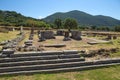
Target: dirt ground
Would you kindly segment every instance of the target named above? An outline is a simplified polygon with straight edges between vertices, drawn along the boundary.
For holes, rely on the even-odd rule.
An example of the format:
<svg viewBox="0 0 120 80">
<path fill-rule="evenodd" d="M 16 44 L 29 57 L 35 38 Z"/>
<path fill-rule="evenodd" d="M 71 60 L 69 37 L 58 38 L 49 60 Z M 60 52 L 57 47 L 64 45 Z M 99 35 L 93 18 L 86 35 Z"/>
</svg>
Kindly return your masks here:
<svg viewBox="0 0 120 80">
<path fill-rule="evenodd" d="M 65 36 L 56 36 L 55 35 L 56 39 L 47 39 L 46 41 L 38 42 L 39 40 L 37 33 L 37 31 L 35 35 L 34 33 L 33 46 L 42 48 L 43 49 L 46 51 L 54 51 L 69 50 L 85 50 L 83 51 L 95 50 L 99 49 L 104 48 L 106 49 L 120 47 L 117 45 L 106 41 L 106 44 L 105 41 L 102 40 L 104 43 L 97 44 L 91 45 L 86 42 L 88 42 L 93 41 L 91 42 L 96 41 L 102 41 L 100 40 L 98 40 L 94 38 L 86 37 L 82 37 L 82 40 L 75 40 L 71 39 L 70 41 L 63 41 L 64 37 Z M 67 46 L 63 47 L 44 47 L 44 45 L 50 45 L 51 44 L 64 44 Z M 28 39 L 30 32 L 27 32 L 26 37 L 20 44 L 20 46 L 23 46 L 24 45 L 24 41 L 28 40 Z"/>
<path fill-rule="evenodd" d="M 101 39 L 106 37 L 105 36 L 99 37 L 98 37 L 82 36 L 82 40 L 75 40 L 71 39 L 70 41 L 63 41 L 64 37 L 65 36 L 55 36 L 55 39 L 48 39 L 45 41 L 39 42 L 39 40 L 38 35 L 36 30 L 34 35 L 33 42 L 33 46 L 37 48 L 37 49 L 39 48 L 43 51 L 56 51 L 71 50 L 75 50 L 82 51 L 80 50 L 87 52 L 89 54 L 91 50 L 106 49 L 119 48 L 120 50 L 120 37 L 117 37 L 119 38 L 115 40 L 111 40 L 107 41 Z M 24 42 L 28 40 L 29 39 L 30 31 L 26 30 L 28 31 L 23 31 L 27 34 L 25 34 L 25 38 L 24 40 L 20 42 L 18 46 L 24 46 Z M 53 45 L 56 44 L 64 44 L 67 46 L 63 47 L 44 47 L 44 45 Z M 88 60 L 93 60 L 101 58 L 107 58 L 102 56 L 102 55 L 96 55 L 96 56 L 89 58 L 85 58 Z M 120 56 L 119 52 L 111 55 L 113 55 L 113 57 L 118 57 Z M 95 45 L 88 44 L 88 42 L 98 42 L 98 44 L 93 44 Z M 12 32 L 12 36 L 14 34 L 13 38 L 17 36 L 15 35 L 19 33 L 17 32 Z M 10 36 L 11 36 L 11 34 L 7 35 L 5 32 L 5 35 Z M 2 34 L 1 36 L 4 38 L 4 37 Z M 6 38 L 9 39 L 9 37 Z M 18 52 L 20 51 L 15 51 Z"/>
</svg>

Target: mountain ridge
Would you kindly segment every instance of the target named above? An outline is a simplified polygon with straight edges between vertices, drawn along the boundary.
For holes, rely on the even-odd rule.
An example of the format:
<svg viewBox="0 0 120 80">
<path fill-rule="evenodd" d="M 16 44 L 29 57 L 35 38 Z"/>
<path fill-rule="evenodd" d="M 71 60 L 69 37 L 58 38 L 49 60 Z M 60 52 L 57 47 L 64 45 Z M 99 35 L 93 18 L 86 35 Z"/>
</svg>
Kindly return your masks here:
<svg viewBox="0 0 120 80">
<path fill-rule="evenodd" d="M 81 11 L 75 10 L 67 12 L 57 12 L 48 16 L 47 17 L 40 20 L 41 19 L 38 19 L 26 16 L 23 15 L 14 11 L 6 11 L 0 10 L 0 25 L 4 25 L 8 26 L 6 25 L 21 26 L 19 25 L 28 26 L 32 26 L 31 21 L 34 22 L 36 22 L 36 24 L 38 27 L 40 23 L 41 24 L 40 22 L 42 21 L 51 22 L 53 23 L 56 18 L 61 18 L 63 20 L 67 18 L 73 18 L 77 20 L 80 25 L 87 25 L 102 26 L 115 26 L 120 25 L 120 20 L 113 18 L 109 16 L 99 15 L 92 15 Z"/>
<path fill-rule="evenodd" d="M 49 22 L 55 22 L 53 21 L 57 18 L 61 18 L 63 20 L 66 18 L 71 17 L 69 18 L 73 18 L 77 20 L 79 24 L 85 25 L 89 25 L 104 26 L 113 26 L 120 25 L 120 20 L 113 18 L 109 16 L 99 15 L 92 15 L 82 11 L 74 10 L 73 11 L 65 12 L 57 12 L 48 16 L 45 18 L 43 18 L 44 21 Z"/>
</svg>

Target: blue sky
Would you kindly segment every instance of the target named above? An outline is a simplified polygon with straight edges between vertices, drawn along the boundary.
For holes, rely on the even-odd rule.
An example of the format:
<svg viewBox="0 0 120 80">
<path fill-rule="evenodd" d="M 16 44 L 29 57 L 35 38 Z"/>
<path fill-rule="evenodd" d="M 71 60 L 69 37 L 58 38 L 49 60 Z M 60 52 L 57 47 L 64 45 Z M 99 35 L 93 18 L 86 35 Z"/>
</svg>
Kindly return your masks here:
<svg viewBox="0 0 120 80">
<path fill-rule="evenodd" d="M 26 16 L 28 16 L 36 18 L 41 18 L 42 16 L 42 18 L 47 16 L 56 12 L 67 12 L 73 10 L 77 10 L 81 11 L 86 12 L 93 15 L 103 15 L 110 16 L 112 17 L 120 20 L 120 0 L 0 0 L 0 10 L 6 10 L 15 11 L 22 14 Z"/>
</svg>

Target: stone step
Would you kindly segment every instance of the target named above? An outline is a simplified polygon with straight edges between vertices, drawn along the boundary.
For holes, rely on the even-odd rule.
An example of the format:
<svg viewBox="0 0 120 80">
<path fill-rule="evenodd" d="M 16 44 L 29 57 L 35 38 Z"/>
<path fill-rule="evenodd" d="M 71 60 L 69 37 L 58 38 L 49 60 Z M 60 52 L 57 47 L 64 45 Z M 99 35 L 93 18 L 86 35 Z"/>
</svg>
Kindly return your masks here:
<svg viewBox="0 0 120 80">
<path fill-rule="evenodd" d="M 32 56 L 20 57 L 8 58 L 4 58 L 0 59 L 0 63 L 10 62 L 14 62 L 25 61 L 40 60 L 48 60 L 57 59 L 61 59 L 74 58 L 80 58 L 80 55 L 78 54 L 73 54 L 69 55 L 54 55 L 40 56 Z"/>
<path fill-rule="evenodd" d="M 52 64 L 48 64 L 34 65 L 29 65 L 31 66 L 27 65 L 29 66 L 23 66 L 25 65 L 21 66 L 8 67 L 4 67 L 0 68 L 0 73 L 11 72 L 22 71 L 26 71 L 39 70 L 43 70 L 54 69 L 65 68 L 76 67 L 87 66 L 94 65 L 98 65 L 109 64 L 113 63 L 117 64 L 115 63 L 120 63 L 120 59 L 114 59 L 110 60 L 104 60 L 92 61 L 88 61 L 84 62 L 86 61 L 80 62 L 74 62 L 62 63 Z"/>
<path fill-rule="evenodd" d="M 120 63 L 112 63 L 110 64 L 106 64 L 94 65 L 84 66 L 76 67 L 64 68 L 54 69 L 40 70 L 24 71 L 10 72 L 0 73 L 0 76 L 9 75 L 16 75 L 23 74 L 21 75 L 26 74 L 40 73 L 52 73 L 59 72 L 72 71 L 76 71 L 85 70 L 98 68 L 103 67 L 115 65 L 120 65 Z"/>
<path fill-rule="evenodd" d="M 47 45 L 42 45 L 45 47 L 65 47 L 67 45 L 63 44 L 51 44 Z"/>
<path fill-rule="evenodd" d="M 18 71 L 8 72 L 0 73 L 0 76 L 7 75 L 14 75 L 23 74 L 27 74 L 40 73 L 48 73 L 59 72 L 72 71 L 85 70 L 97 68 L 102 67 L 116 65 L 120 65 L 120 63 L 112 63 L 108 64 L 103 64 L 95 65 L 81 66 L 74 67 L 62 68 L 52 69 L 40 70 L 36 70 L 22 71 Z"/>
<path fill-rule="evenodd" d="M 85 59 L 83 58 L 73 58 L 69 59 L 61 59 L 47 60 L 41 60 L 27 61 L 15 62 L 1 63 L 0 62 L 0 67 L 9 67 L 16 66 L 20 66 L 25 65 L 23 66 L 28 65 L 35 65 L 46 64 L 50 64 L 63 63 L 72 62 L 76 62 L 85 61 Z"/>
<path fill-rule="evenodd" d="M 10 55 L 10 57 L 20 57 L 33 56 L 41 56 L 54 55 L 64 55 L 62 54 L 67 55 L 74 54 L 78 54 L 78 51 L 76 50 L 66 50 L 62 51 L 48 51 L 34 52 L 20 52 L 13 54 Z"/>
</svg>

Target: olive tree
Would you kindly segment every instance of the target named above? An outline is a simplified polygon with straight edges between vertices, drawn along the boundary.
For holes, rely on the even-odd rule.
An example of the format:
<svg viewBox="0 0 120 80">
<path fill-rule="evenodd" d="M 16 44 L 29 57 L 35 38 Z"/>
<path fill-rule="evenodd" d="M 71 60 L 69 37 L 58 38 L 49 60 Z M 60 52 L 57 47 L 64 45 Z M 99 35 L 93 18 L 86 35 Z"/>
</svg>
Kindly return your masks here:
<svg viewBox="0 0 120 80">
<path fill-rule="evenodd" d="M 56 18 L 58 19 L 55 19 L 54 24 L 56 25 L 57 29 L 60 29 L 62 25 L 62 20 L 60 18 Z"/>
<path fill-rule="evenodd" d="M 75 19 L 71 18 L 67 18 L 66 20 L 65 18 L 64 24 L 64 28 L 68 29 L 70 32 L 70 29 L 77 29 L 78 27 L 78 23 Z"/>
</svg>

